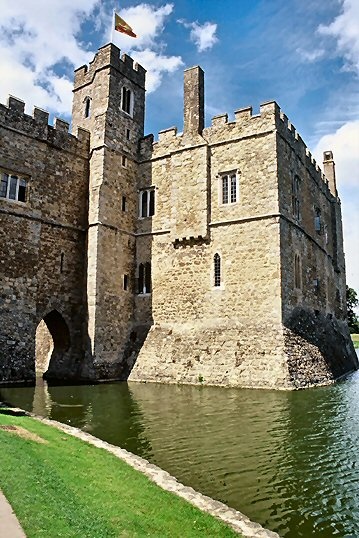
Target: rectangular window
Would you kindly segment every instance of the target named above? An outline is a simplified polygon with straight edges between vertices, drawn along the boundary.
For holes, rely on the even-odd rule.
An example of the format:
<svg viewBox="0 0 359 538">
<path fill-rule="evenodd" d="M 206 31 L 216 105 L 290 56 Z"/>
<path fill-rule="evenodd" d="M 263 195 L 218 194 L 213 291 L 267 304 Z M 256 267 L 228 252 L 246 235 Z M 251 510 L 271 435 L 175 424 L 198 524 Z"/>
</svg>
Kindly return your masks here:
<svg viewBox="0 0 359 538">
<path fill-rule="evenodd" d="M 122 196 L 122 211 L 124 211 L 125 213 L 126 209 L 126 196 Z"/>
<path fill-rule="evenodd" d="M 234 175 L 232 175 L 230 179 L 231 183 L 231 203 L 235 203 L 237 200 L 237 183 L 236 176 Z"/>
<path fill-rule="evenodd" d="M 128 276 L 129 275 L 125 274 L 123 276 L 123 288 L 126 292 L 128 289 Z"/>
<path fill-rule="evenodd" d="M 19 180 L 18 195 L 18 201 L 25 202 L 26 200 L 26 181 L 22 179 Z"/>
<path fill-rule="evenodd" d="M 227 176 L 224 176 L 222 179 L 222 203 L 224 204 L 228 204 L 229 199 L 228 196 L 228 180 Z"/>
<path fill-rule="evenodd" d="M 21 178 L 16 175 L 9 174 L 5 172 L 0 170 L 0 175 L 1 179 L 0 184 L 0 197 L 22 202 L 26 202 L 26 188 L 27 184 L 25 179 Z"/>
<path fill-rule="evenodd" d="M 292 181 L 292 207 L 293 215 L 298 221 L 300 217 L 300 180 L 299 176 L 295 175 Z"/>
<path fill-rule="evenodd" d="M 4 197 L 5 198 L 7 197 L 8 185 L 8 181 L 9 177 L 8 174 L 4 173 L 2 173 L 1 176 L 0 195 L 0 197 Z"/>
<path fill-rule="evenodd" d="M 121 161 L 123 167 L 127 167 L 127 157 L 123 155 Z"/>
<path fill-rule="evenodd" d="M 133 94 L 131 90 L 125 87 L 122 87 L 121 102 L 121 107 L 123 111 L 132 116 L 133 114 Z"/>
<path fill-rule="evenodd" d="M 315 208 L 315 212 L 314 223 L 315 231 L 319 233 L 321 232 L 321 211 L 319 208 Z"/>
<path fill-rule="evenodd" d="M 17 196 L 18 177 L 16 176 L 10 176 L 10 181 L 8 197 L 9 199 L 16 200 Z"/>
<path fill-rule="evenodd" d="M 127 128 L 126 131 L 126 136 L 127 140 L 130 140 L 130 129 Z"/>
<path fill-rule="evenodd" d="M 151 264 L 148 262 L 144 264 L 143 263 L 139 264 L 138 273 L 138 293 L 141 294 L 147 294 L 151 293 Z"/>
<path fill-rule="evenodd" d="M 239 194 L 239 185 L 238 174 L 234 172 L 220 176 L 220 192 L 219 199 L 222 204 L 233 204 L 238 202 Z"/>
<path fill-rule="evenodd" d="M 152 189 L 147 189 L 140 192 L 140 198 L 139 202 L 140 212 L 140 217 L 144 218 L 145 217 L 149 217 L 155 215 L 155 188 L 150 188 Z"/>
</svg>

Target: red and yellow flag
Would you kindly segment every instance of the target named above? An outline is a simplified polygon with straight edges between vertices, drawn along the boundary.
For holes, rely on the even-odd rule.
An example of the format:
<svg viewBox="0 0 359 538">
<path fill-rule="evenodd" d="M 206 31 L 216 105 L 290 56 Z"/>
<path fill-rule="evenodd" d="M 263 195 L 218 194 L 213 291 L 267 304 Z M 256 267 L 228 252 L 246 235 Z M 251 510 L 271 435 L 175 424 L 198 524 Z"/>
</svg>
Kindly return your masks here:
<svg viewBox="0 0 359 538">
<path fill-rule="evenodd" d="M 131 27 L 116 13 L 115 14 L 115 20 L 114 22 L 115 26 L 115 30 L 128 35 L 132 37 L 136 38 L 137 36 L 133 31 Z"/>
</svg>

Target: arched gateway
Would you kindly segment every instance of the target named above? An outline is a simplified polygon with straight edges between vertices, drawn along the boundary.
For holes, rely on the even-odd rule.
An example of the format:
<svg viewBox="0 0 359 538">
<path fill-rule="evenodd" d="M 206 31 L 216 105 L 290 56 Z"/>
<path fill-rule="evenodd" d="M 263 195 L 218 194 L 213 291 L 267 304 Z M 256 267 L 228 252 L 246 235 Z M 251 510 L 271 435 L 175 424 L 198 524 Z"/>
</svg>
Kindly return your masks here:
<svg viewBox="0 0 359 538">
<path fill-rule="evenodd" d="M 51 310 L 40 322 L 36 331 L 36 342 L 35 369 L 37 377 L 42 376 L 46 377 L 47 372 L 57 371 L 60 365 L 66 360 L 66 356 L 70 350 L 71 345 L 69 328 L 61 314 L 56 310 Z"/>
</svg>

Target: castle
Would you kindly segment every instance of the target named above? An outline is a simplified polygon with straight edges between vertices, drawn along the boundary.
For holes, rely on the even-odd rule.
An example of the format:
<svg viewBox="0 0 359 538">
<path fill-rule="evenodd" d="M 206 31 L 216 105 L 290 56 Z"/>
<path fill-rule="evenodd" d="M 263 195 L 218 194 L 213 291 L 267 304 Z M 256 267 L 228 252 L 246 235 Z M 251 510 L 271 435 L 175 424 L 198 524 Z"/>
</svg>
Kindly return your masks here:
<svg viewBox="0 0 359 538">
<path fill-rule="evenodd" d="M 340 202 L 337 194 L 333 154 L 324 152 L 324 176 L 296 130 L 274 101 L 261 105 L 258 116 L 249 107 L 235 111 L 235 121 L 229 122 L 226 114 L 214 117 L 210 127 L 204 127 L 204 74 L 199 66 L 184 71 L 184 127 L 182 135 L 174 128 L 161 131 L 157 142 L 152 135 L 144 136 L 145 70 L 112 44 L 100 48 L 90 65 L 75 70 L 71 135 L 67 123 L 58 119 L 49 127 L 47 113 L 36 107 L 32 116 L 24 114 L 24 103 L 12 96 L 0 109 L 0 228 L 1 248 L 0 271 L 0 382 L 34 382 L 36 369 L 50 380 L 62 381 L 118 379 L 292 389 L 327 383 L 359 367 L 346 324 L 345 271 Z"/>
</svg>

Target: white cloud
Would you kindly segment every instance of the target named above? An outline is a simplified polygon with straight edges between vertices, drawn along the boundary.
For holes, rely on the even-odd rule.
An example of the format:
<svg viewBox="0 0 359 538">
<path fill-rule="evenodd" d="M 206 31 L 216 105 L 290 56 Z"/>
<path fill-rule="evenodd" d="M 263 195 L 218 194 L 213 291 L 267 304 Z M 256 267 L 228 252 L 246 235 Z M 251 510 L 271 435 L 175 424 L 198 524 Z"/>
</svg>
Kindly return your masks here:
<svg viewBox="0 0 359 538">
<path fill-rule="evenodd" d="M 157 9 L 151 5 L 143 3 L 131 8 L 121 10 L 121 16 L 132 28 L 138 37 L 134 39 L 123 34 L 116 32 L 114 36 L 117 45 L 127 47 L 131 44 L 131 48 L 142 49 L 149 47 L 158 47 L 156 39 L 162 32 L 164 28 L 165 20 L 173 11 L 173 4 L 166 4 Z"/>
<path fill-rule="evenodd" d="M 359 175 L 359 120 L 355 120 L 347 123 L 331 134 L 326 135 L 321 138 L 313 152 L 318 162 L 322 162 L 323 152 L 327 150 L 333 151 L 336 168 L 337 185 L 342 204 L 344 239 L 344 244 L 346 257 L 347 275 L 347 281 L 350 286 L 359 292 L 359 251 L 358 247 L 359 241 L 359 203 L 358 199 Z"/>
<path fill-rule="evenodd" d="M 145 66 L 147 70 L 146 81 L 146 88 L 149 93 L 156 90 L 161 83 L 162 77 L 164 73 L 171 73 L 178 69 L 183 63 L 181 57 L 175 56 L 166 56 L 149 49 L 145 49 L 140 51 L 133 51 L 131 55 L 134 59 L 137 62 L 141 65 Z"/>
<path fill-rule="evenodd" d="M 100 0 L 15 0 L 1 0 L 0 41 L 0 72 L 6 75 L 6 83 L 3 76 L 0 91 L 0 102 L 6 102 L 9 93 L 25 101 L 27 113 L 35 104 L 56 114 L 70 115 L 71 109 L 73 69 L 87 63 L 93 59 L 95 50 L 89 51 L 90 44 L 88 40 L 81 42 L 82 25 L 87 22 L 89 35 L 94 31 L 105 29 L 102 45 L 109 41 L 112 14 Z M 121 14 L 139 36 L 136 40 L 114 31 L 114 42 L 125 52 L 126 50 L 147 69 L 148 91 L 152 91 L 160 85 L 163 73 L 172 72 L 182 65 L 180 56 L 167 56 L 164 51 L 165 45 L 160 39 L 166 20 L 173 10 L 173 5 L 168 3 L 157 8 L 148 4 L 144 3 L 121 11 Z"/>
<path fill-rule="evenodd" d="M 320 59 L 324 56 L 325 52 L 325 50 L 320 48 L 319 49 L 315 49 L 311 51 L 305 50 L 297 47 L 296 51 L 299 55 L 303 61 L 306 61 L 310 63 L 314 62 Z"/>
<path fill-rule="evenodd" d="M 71 97 L 71 88 L 69 93 L 70 79 L 66 79 L 66 74 L 56 75 L 52 68 L 57 64 L 61 63 L 69 68 L 69 76 L 72 77 L 72 67 L 88 62 L 92 55 L 77 41 L 76 37 L 84 20 L 93 12 L 98 0 L 53 0 L 49 2 L 45 0 L 19 1 L 2 0 L 1 7 L 0 38 L 0 73 L 6 73 L 6 89 L 3 83 L 0 93 L 0 101 L 5 102 L 9 90 L 16 96 L 22 99 L 30 105 L 36 104 L 57 113 L 66 113 L 70 112 L 69 101 Z"/>
<path fill-rule="evenodd" d="M 355 70 L 359 73 L 359 0 L 341 0 L 342 6 L 342 12 L 337 16 L 333 22 L 326 26 L 321 24 L 318 29 L 319 33 L 323 35 L 330 36 L 336 39 L 338 52 L 343 55 L 347 63 L 347 67 Z"/>
<path fill-rule="evenodd" d="M 127 50 L 130 55 L 147 70 L 146 83 L 146 88 L 149 94 L 158 88 L 161 83 L 163 74 L 177 70 L 183 63 L 181 56 L 167 56 L 164 52 L 165 48 L 165 44 L 161 41 L 160 36 L 164 29 L 166 20 L 171 14 L 173 10 L 173 4 L 166 4 L 158 8 L 145 3 L 130 8 L 121 10 L 121 16 L 132 28 L 138 37 L 132 38 L 117 32 L 114 33 L 114 43 L 120 47 L 123 51 Z"/>
<path fill-rule="evenodd" d="M 217 24 L 215 23 L 206 22 L 201 25 L 197 22 L 193 22 L 189 23 L 182 20 L 177 21 L 182 24 L 187 28 L 191 28 L 190 37 L 191 41 L 194 42 L 199 52 L 202 52 L 213 47 L 218 41 L 216 34 L 217 28 Z"/>
<path fill-rule="evenodd" d="M 344 187 L 348 187 L 359 186 L 359 120 L 348 122 L 332 133 L 324 136 L 318 142 L 315 150 L 315 154 L 320 159 L 319 162 L 321 162 L 324 150 L 333 150 L 338 176 L 339 188 Z"/>
</svg>

